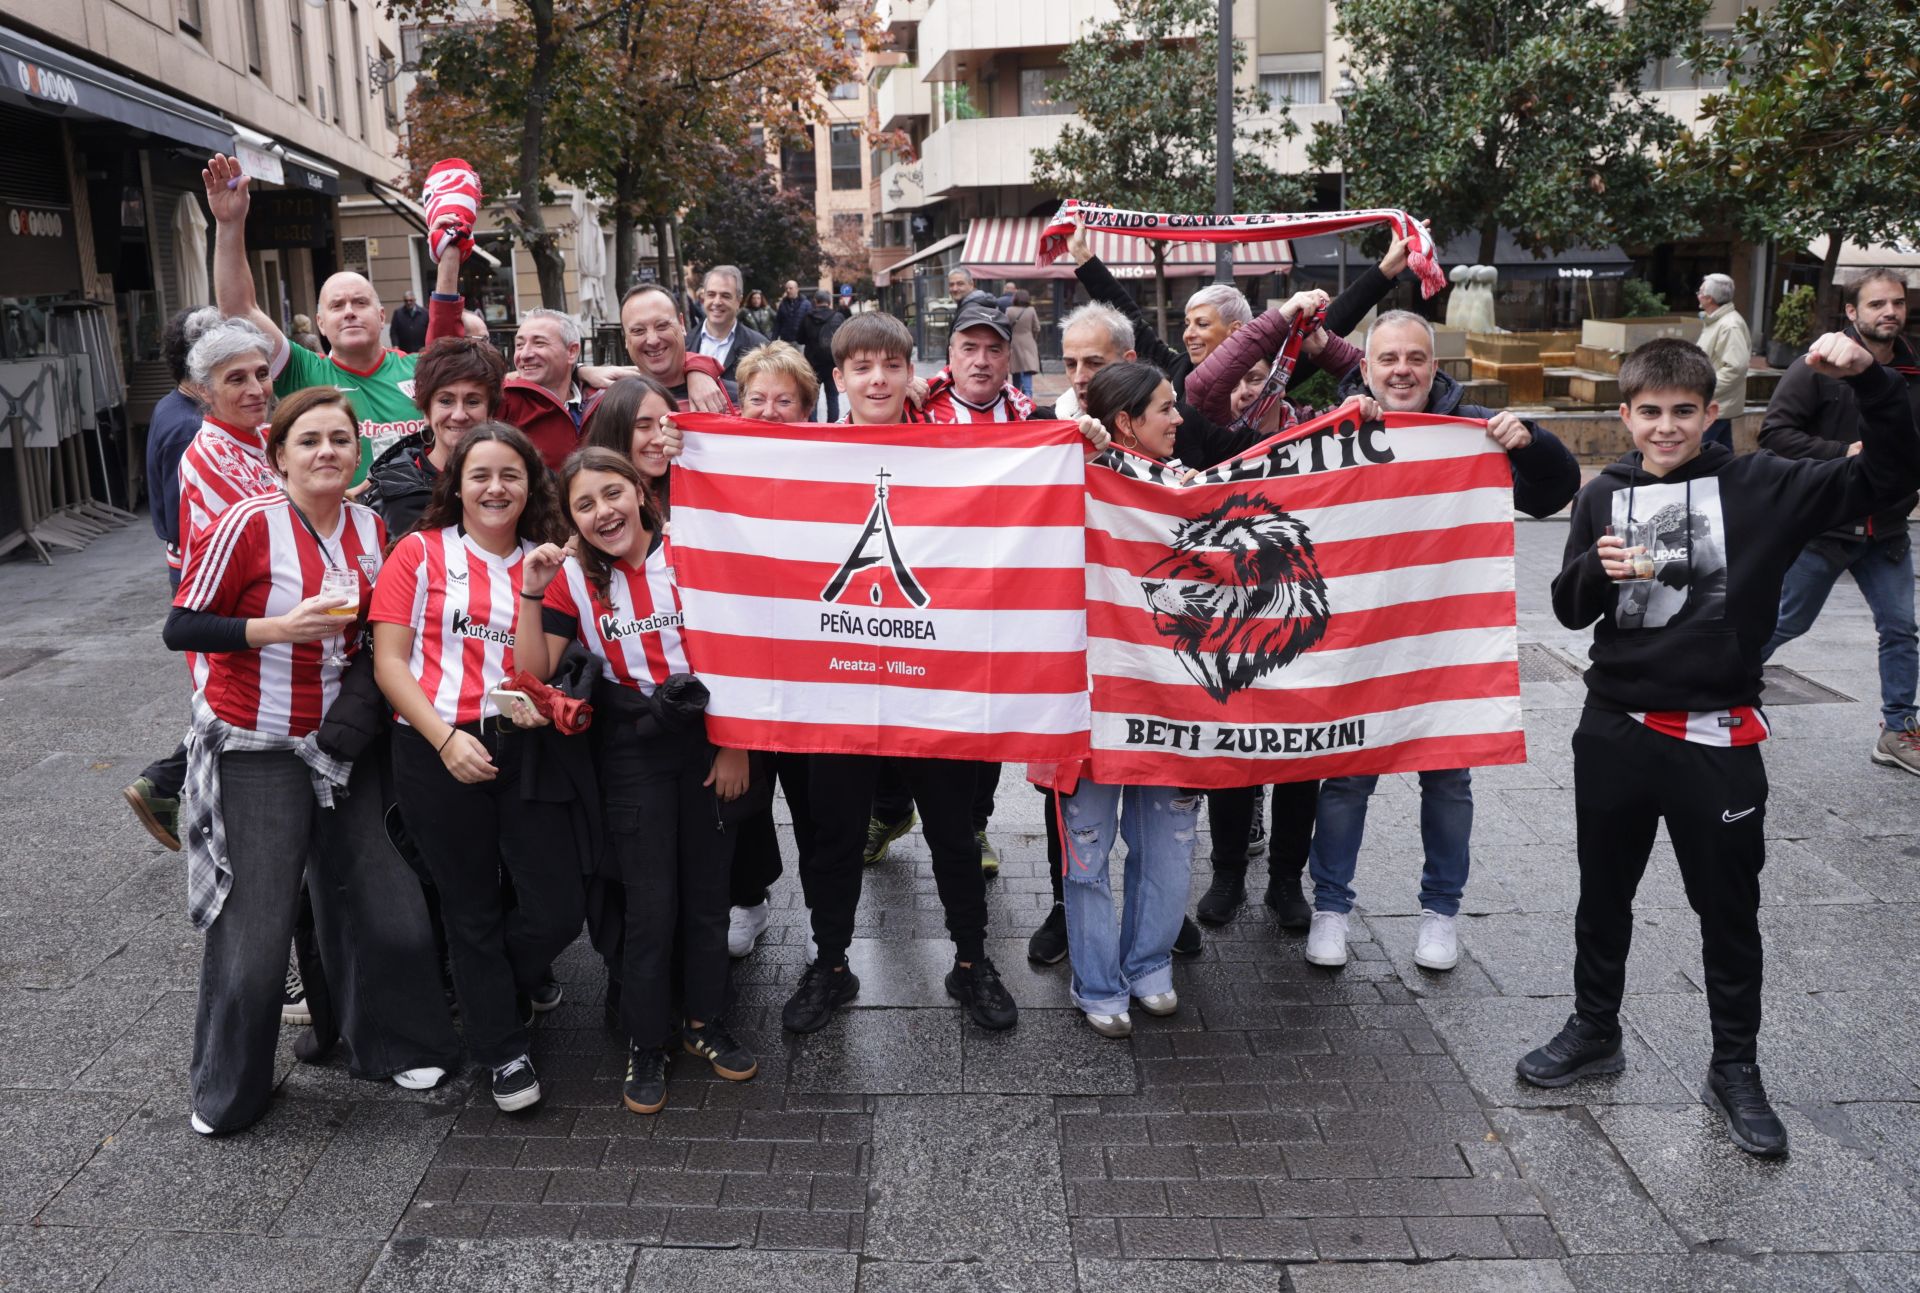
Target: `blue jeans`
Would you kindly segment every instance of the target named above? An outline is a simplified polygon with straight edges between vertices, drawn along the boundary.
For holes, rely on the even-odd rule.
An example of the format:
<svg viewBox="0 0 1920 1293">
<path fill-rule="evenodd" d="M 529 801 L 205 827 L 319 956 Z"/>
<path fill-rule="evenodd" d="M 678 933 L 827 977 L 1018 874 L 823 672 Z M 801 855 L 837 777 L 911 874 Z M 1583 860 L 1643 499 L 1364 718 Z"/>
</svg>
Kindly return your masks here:
<svg viewBox="0 0 1920 1293">
<path fill-rule="evenodd" d="M 1784 579 L 1776 631 L 1761 653 L 1764 662 L 1783 644 L 1803 634 L 1811 627 L 1842 571 L 1850 573 L 1872 613 L 1878 635 L 1883 723 L 1891 730 L 1902 730 L 1916 723 L 1916 684 L 1920 679 L 1920 646 L 1917 642 L 1915 614 L 1915 572 L 1910 534 L 1905 530 L 1882 537 L 1853 540 L 1822 537 L 1807 545 Z"/>
<path fill-rule="evenodd" d="M 1115 1014 L 1128 1010 L 1129 999 L 1172 990 L 1171 951 L 1184 917 L 1202 795 L 1167 787 L 1107 786 L 1082 778 L 1075 792 L 1061 800 L 1068 846 L 1064 898 L 1072 972 L 1071 996 L 1075 1007 L 1090 1013 Z M 1116 937 L 1109 859 L 1117 834 L 1126 844 L 1124 909 Z"/>
<path fill-rule="evenodd" d="M 1703 436 L 1703 442 L 1722 445 L 1731 451 L 1734 447 L 1730 418 L 1720 418 L 1710 424 Z"/>
<path fill-rule="evenodd" d="M 1421 908 L 1448 916 L 1457 915 L 1470 868 L 1469 846 L 1473 814 L 1470 770 L 1420 771 L 1421 798 L 1420 825 L 1425 858 L 1420 894 Z M 1320 911 L 1344 913 L 1351 911 L 1355 897 L 1351 886 L 1362 841 L 1368 801 L 1377 784 L 1378 776 L 1355 776 L 1329 779 L 1322 783 L 1309 865 L 1315 888 L 1315 909 Z"/>
<path fill-rule="evenodd" d="M 1030 398 L 1034 395 L 1033 384 L 1034 372 L 1020 372 L 1012 374 L 1012 380 L 1015 386 Z"/>
</svg>

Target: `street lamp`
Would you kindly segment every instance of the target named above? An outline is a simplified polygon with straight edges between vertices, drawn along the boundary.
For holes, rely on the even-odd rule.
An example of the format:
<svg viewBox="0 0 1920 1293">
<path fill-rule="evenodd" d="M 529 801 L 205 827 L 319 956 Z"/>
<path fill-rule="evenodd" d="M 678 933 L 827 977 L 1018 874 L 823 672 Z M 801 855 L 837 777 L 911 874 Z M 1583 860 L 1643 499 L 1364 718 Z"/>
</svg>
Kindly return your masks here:
<svg viewBox="0 0 1920 1293">
<path fill-rule="evenodd" d="M 1339 77 L 1330 94 L 1336 110 L 1338 125 L 1344 125 L 1345 103 L 1358 90 L 1344 61 L 1339 66 Z M 1346 286 L 1346 244 L 1344 238 L 1337 235 L 1339 248 L 1338 273 L 1338 293 L 1344 293 Z M 1339 207 L 1343 212 L 1346 208 L 1346 158 L 1343 150 L 1339 180 Z"/>
</svg>

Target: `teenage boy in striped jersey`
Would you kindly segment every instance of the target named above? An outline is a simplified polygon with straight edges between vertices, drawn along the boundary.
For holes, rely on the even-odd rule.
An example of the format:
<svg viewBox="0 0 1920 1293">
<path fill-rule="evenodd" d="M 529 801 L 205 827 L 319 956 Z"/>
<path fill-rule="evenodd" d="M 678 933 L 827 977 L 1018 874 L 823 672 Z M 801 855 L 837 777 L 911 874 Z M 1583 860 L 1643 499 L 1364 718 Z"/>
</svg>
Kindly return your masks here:
<svg viewBox="0 0 1920 1293">
<path fill-rule="evenodd" d="M 801 875 L 817 951 L 783 1010 L 783 1027 L 798 1034 L 818 1031 L 859 992 L 859 981 L 846 962 L 860 896 L 867 823 L 883 758 L 864 755 L 815 755 L 811 759 L 809 797 L 814 823 L 814 848 L 801 858 Z M 959 760 L 906 758 L 894 760 L 923 816 L 936 883 L 957 955 L 945 987 L 977 1025 L 998 1031 L 1016 1024 L 1019 1011 L 984 950 L 987 916 L 985 885 L 973 823 L 974 763 Z M 906 397 L 912 377 L 912 335 L 899 320 L 878 311 L 855 315 L 838 329 L 833 339 L 834 379 L 846 397 L 846 420 L 855 425 L 890 425 L 926 419 L 906 411 Z M 1082 429 L 1098 447 L 1105 447 L 1105 433 L 1088 419 Z"/>
</svg>

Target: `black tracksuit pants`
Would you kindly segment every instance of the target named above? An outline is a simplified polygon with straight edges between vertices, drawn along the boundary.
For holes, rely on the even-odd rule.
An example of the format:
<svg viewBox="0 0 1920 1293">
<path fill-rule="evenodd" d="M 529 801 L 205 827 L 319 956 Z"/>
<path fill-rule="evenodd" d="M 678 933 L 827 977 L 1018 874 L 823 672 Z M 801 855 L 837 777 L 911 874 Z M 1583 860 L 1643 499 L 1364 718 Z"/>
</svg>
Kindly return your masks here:
<svg viewBox="0 0 1920 1293">
<path fill-rule="evenodd" d="M 1269 836 L 1269 883 L 1288 879 L 1296 885 L 1307 864 L 1317 807 L 1320 781 L 1314 780 L 1267 786 L 1271 802 L 1271 824 Z M 1248 847 L 1258 787 L 1207 791 L 1209 823 L 1212 840 L 1212 869 L 1217 873 L 1244 873 L 1248 865 Z"/>
<path fill-rule="evenodd" d="M 842 964 L 852 937 L 862 882 L 867 825 L 885 757 L 859 755 L 814 755 L 809 770 L 814 845 L 811 858 L 802 858 L 801 876 L 821 964 Z M 893 759 L 921 813 L 938 891 L 959 961 L 974 962 L 983 956 L 987 919 L 986 888 L 972 816 L 978 763 L 925 758 Z"/>
<path fill-rule="evenodd" d="M 1666 821 L 1689 902 L 1699 917 L 1715 1063 L 1754 1062 L 1762 1011 L 1762 946 L 1757 917 L 1768 785 L 1759 746 L 1717 747 L 1684 741 L 1650 729 L 1623 714 L 1588 707 L 1573 737 L 1580 895 L 1575 924 L 1576 955 L 1574 974 L 1577 1013 L 1588 1023 L 1616 1031 L 1633 928 L 1632 900 L 1647 864 L 1659 820 Z"/>
<path fill-rule="evenodd" d="M 767 900 L 769 889 L 782 873 L 782 862 L 771 802 L 763 811 L 751 815 L 739 824 L 731 875 L 731 907 L 754 907 Z M 807 773 L 811 755 L 783 753 L 766 756 L 785 797 L 792 817 L 797 850 L 802 865 L 813 844 Z"/>
<path fill-rule="evenodd" d="M 872 806 L 872 818 L 891 824 L 904 820 L 915 807 L 916 798 L 910 791 L 905 773 L 900 767 L 906 760 L 890 758 L 883 761 Z M 977 832 L 985 831 L 991 818 L 1002 769 L 1001 763 L 983 763 L 973 765 L 977 771 L 971 810 L 973 829 Z"/>
</svg>

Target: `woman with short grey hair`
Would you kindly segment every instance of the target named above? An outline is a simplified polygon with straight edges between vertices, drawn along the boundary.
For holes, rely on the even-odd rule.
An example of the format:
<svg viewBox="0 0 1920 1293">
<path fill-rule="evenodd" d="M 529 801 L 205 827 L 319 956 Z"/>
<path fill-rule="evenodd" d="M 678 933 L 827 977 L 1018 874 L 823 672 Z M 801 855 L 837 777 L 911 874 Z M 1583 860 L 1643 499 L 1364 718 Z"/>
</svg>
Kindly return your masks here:
<svg viewBox="0 0 1920 1293">
<path fill-rule="evenodd" d="M 228 507 L 246 498 L 278 489 L 278 478 L 267 465 L 264 430 L 273 404 L 273 359 L 276 343 L 246 319 L 228 318 L 207 328 L 193 345 L 187 357 L 188 378 L 206 409 L 205 421 L 182 457 L 179 474 L 180 501 L 179 512 L 183 564 Z"/>
</svg>

